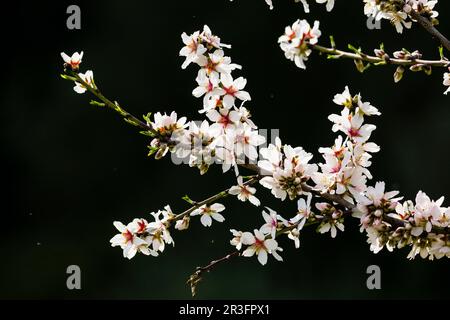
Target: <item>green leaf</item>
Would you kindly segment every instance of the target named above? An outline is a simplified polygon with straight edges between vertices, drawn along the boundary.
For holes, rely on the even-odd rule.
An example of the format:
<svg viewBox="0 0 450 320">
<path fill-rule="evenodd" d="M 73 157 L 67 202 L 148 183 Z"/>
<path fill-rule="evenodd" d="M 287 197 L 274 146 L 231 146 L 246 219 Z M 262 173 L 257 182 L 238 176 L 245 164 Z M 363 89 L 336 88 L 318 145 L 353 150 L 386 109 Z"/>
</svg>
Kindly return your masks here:
<svg viewBox="0 0 450 320">
<path fill-rule="evenodd" d="M 327 59 L 331 59 L 334 60 L 338 59 L 342 57 L 342 55 L 336 54 L 337 55 L 328 54 L 327 57 Z"/>
<path fill-rule="evenodd" d="M 357 48 L 350 44 L 348 44 L 348 49 L 349 49 L 354 52 L 358 54 L 362 53 L 361 52 L 361 48 Z"/>
<path fill-rule="evenodd" d="M 439 47 L 439 52 L 441 60 L 443 60 L 445 58 L 444 53 L 444 49 L 442 45 L 440 46 Z"/>
<path fill-rule="evenodd" d="M 104 107 L 106 106 L 105 103 L 96 101 L 94 100 L 92 100 L 88 103 L 91 105 L 100 107 Z"/>
<path fill-rule="evenodd" d="M 187 202 L 192 205 L 194 205 L 197 203 L 191 199 L 190 198 L 188 195 L 186 195 L 182 197 L 182 201 L 183 200 Z"/>
<path fill-rule="evenodd" d="M 65 79 L 63 80 L 76 81 L 76 78 L 73 77 L 65 74 L 60 74 L 61 78 Z"/>
<path fill-rule="evenodd" d="M 159 148 L 158 147 L 148 146 L 149 149 L 148 156 L 152 156 L 153 154 L 159 150 Z"/>
<path fill-rule="evenodd" d="M 151 121 L 150 119 L 152 114 L 150 111 L 149 113 L 146 114 L 148 115 L 143 115 L 143 119 L 148 123 L 152 122 Z"/>
<path fill-rule="evenodd" d="M 333 35 L 330 35 L 330 42 L 331 48 L 335 49 L 336 47 L 335 41 Z"/>
<path fill-rule="evenodd" d="M 150 131 L 140 131 L 139 133 L 146 136 L 153 137 L 156 135 Z"/>
<path fill-rule="evenodd" d="M 125 122 L 129 123 L 130 124 L 138 127 L 140 126 L 139 123 L 138 123 L 132 119 L 126 118 L 127 117 L 123 118 Z"/>
</svg>

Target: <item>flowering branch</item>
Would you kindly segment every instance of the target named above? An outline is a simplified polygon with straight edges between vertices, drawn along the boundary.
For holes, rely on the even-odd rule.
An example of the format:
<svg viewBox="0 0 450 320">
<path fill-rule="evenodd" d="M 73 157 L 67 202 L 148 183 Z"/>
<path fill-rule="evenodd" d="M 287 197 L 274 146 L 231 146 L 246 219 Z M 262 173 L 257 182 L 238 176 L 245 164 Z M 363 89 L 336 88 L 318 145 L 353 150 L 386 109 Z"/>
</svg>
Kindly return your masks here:
<svg viewBox="0 0 450 320">
<path fill-rule="evenodd" d="M 176 112 L 144 116 L 143 122 L 103 96 L 95 84 L 92 71 L 78 73 L 82 54 L 62 55 L 65 62 L 65 73 L 62 77 L 75 83 L 74 90 L 78 93 L 91 92 L 100 101 L 91 101 L 92 105 L 107 106 L 122 115 L 127 122 L 144 130 L 143 133 L 152 137 L 149 155 L 159 159 L 170 153 L 173 160 L 181 161 L 205 174 L 211 165 L 220 164 L 224 173 L 233 168 L 236 175 L 237 184 L 200 202 L 183 197 L 192 207 L 176 216 L 168 205 L 162 210 L 151 213 L 153 220 L 135 219 L 127 225 L 115 221 L 114 226 L 120 231 L 110 241 L 112 245 L 122 248 L 124 257 L 131 259 L 139 252 L 146 255 L 158 256 L 168 244 L 174 244 L 170 228 L 175 221 L 175 230 L 187 230 L 191 217 L 199 216 L 203 226 L 210 227 L 213 221 L 224 222 L 221 212 L 226 208 L 217 201 L 231 194 L 241 201 L 260 206 L 260 201 L 256 196 L 256 183 L 270 190 L 274 198 L 282 200 L 297 200 L 297 212 L 291 217 L 283 216 L 266 206 L 262 213 L 264 224 L 252 232 L 247 232 L 231 229 L 233 236 L 230 244 L 236 247 L 236 251 L 199 268 L 188 280 L 193 294 L 204 273 L 235 256 L 249 257 L 256 256 L 261 265 L 266 265 L 269 255 L 280 262 L 284 259 L 278 254 L 284 250 L 278 245 L 278 237 L 286 236 L 299 248 L 301 230 L 306 226 L 317 225 L 317 233 L 330 233 L 333 239 L 339 231 L 344 231 L 344 219 L 350 215 L 360 219 L 360 231 L 366 233 L 370 250 L 376 253 L 385 248 L 390 251 L 410 246 L 409 259 L 418 256 L 431 259 L 450 258 L 450 207 L 442 207 L 444 199 L 432 200 L 422 191 L 418 192 L 414 202 L 398 197 L 399 191 L 385 191 L 385 182 L 367 185 L 373 177 L 370 171 L 371 159 L 381 148 L 369 139 L 377 126 L 365 122 L 367 118 L 381 115 L 380 111 L 368 102 L 364 102 L 360 94 L 351 95 L 348 87 L 341 93 L 334 96 L 333 102 L 341 107 L 341 114 L 332 114 L 327 118 L 333 123 L 332 132 L 340 132 L 332 146 L 317 149 L 324 159 L 322 163 L 312 163 L 313 155 L 302 148 L 284 144 L 279 137 L 265 147 L 266 137 L 261 135 L 247 108 L 242 105 L 252 98 L 245 88 L 247 82 L 244 77 L 233 78 L 232 72 L 243 68 L 225 55 L 225 48 L 230 48 L 206 26 L 201 30 L 189 35 L 182 33 L 183 47 L 179 54 L 185 58 L 182 69 L 191 64 L 198 66 L 197 87 L 192 91 L 193 97 L 202 98 L 203 106 L 198 112 L 207 117 L 201 123 L 177 116 Z M 354 59 L 360 72 L 371 64 L 397 64 L 399 69 L 408 66 L 414 71 L 421 70 L 428 73 L 432 66 L 447 67 L 449 63 L 442 53 L 439 61 L 423 60 L 418 52 L 397 51 L 391 59 L 381 47 L 372 57 L 349 45 L 352 52 L 337 50 L 332 39 L 331 49 L 316 44 L 321 34 L 317 20 L 312 28 L 306 20 L 298 20 L 278 39 L 287 59 L 293 60 L 299 68 L 304 68 L 312 49 L 333 57 Z M 385 12 L 403 17 L 404 12 L 397 12 L 397 2 L 389 1 L 389 7 L 381 7 Z M 239 169 L 251 170 L 257 174 L 246 178 L 240 174 Z M 433 2 L 427 2 L 427 12 L 433 17 Z M 447 72 L 444 76 L 444 85 L 450 86 L 450 76 Z M 397 29 L 408 24 L 404 19 L 396 24 Z M 401 77 L 402 71 L 397 69 L 396 81 Z M 327 1 L 330 9 L 334 2 Z"/>
</svg>

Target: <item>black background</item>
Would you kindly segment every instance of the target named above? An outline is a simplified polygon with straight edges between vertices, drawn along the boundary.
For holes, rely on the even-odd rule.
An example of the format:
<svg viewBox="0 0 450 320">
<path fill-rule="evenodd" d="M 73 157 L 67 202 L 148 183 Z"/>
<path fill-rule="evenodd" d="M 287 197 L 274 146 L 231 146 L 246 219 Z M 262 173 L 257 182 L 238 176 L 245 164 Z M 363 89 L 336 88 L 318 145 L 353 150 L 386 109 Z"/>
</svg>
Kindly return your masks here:
<svg viewBox="0 0 450 320">
<path fill-rule="evenodd" d="M 287 0 L 275 1 L 275 10 L 270 11 L 263 0 L 155 1 L 18 2 L 2 11 L 3 61 L 1 79 L 1 143 L 3 149 L 0 298 L 190 298 L 190 292 L 184 281 L 195 268 L 230 251 L 230 227 L 251 230 L 262 223 L 259 209 L 231 198 L 222 201 L 227 207 L 225 223 L 206 229 L 194 220 L 188 232 L 174 232 L 175 248 L 170 247 L 158 258 L 138 256 L 131 261 L 124 259 L 120 249 L 109 247 L 109 239 L 116 233 L 111 221 L 120 220 L 126 223 L 135 217 L 143 217 L 169 203 L 176 213 L 187 207 L 180 197 L 187 193 L 198 201 L 234 183 L 233 173 L 223 175 L 217 167 L 201 178 L 196 169 L 172 165 L 169 159 L 155 161 L 146 157 L 147 139 L 110 112 L 89 106 L 89 96 L 73 93 L 72 84 L 61 79 L 62 63 L 60 52 L 85 51 L 82 69 L 92 69 L 97 83 L 105 95 L 120 102 L 123 107 L 135 114 L 173 110 L 192 119 L 201 119 L 197 112 L 201 102 L 191 96 L 197 69 L 181 70 L 182 58 L 178 57 L 182 32 L 191 33 L 206 24 L 233 48 L 226 53 L 244 68 L 238 74 L 247 77 L 252 100 L 247 106 L 252 110 L 255 122 L 262 128 L 279 128 L 284 143 L 301 146 L 315 154 L 314 160 L 320 162 L 317 147 L 331 145 L 334 139 L 327 115 L 341 110 L 330 101 L 346 85 L 379 108 L 383 115 L 373 120 L 378 128 L 372 137 L 383 149 L 374 158 L 374 181 L 385 180 L 389 189 L 399 189 L 406 198 L 413 198 L 420 188 L 436 199 L 450 190 L 449 153 L 450 111 L 449 98 L 443 95 L 442 70 L 435 70 L 432 76 L 408 73 L 399 85 L 392 82 L 393 67 L 370 68 L 365 74 L 358 74 L 351 61 L 330 61 L 313 53 L 304 72 L 284 57 L 276 42 L 286 26 L 299 18 L 320 19 L 323 35 L 319 43 L 328 44 L 327 37 L 333 34 L 339 47 L 345 48 L 348 42 L 370 51 L 384 41 L 388 52 L 402 48 L 419 49 L 429 58 L 438 58 L 437 43 L 417 25 L 400 35 L 384 20 L 381 30 L 368 30 L 361 1 L 336 1 L 335 9 L 328 14 L 323 5 L 311 4 L 311 15 L 304 14 L 301 5 Z M 336 239 L 307 230 L 301 233 L 301 249 L 295 250 L 291 241 L 282 240 L 284 264 L 269 258 L 268 266 L 261 267 L 255 259 L 238 259 L 222 266 L 207 276 L 199 288 L 199 298 L 449 298 L 448 261 L 406 260 L 407 250 L 371 254 L 356 220 L 350 220 Z M 258 195 L 263 203 L 285 215 L 295 211 L 296 202 L 282 202 L 272 198 L 269 191 L 259 187 Z M 382 290 L 369 291 L 366 287 L 366 267 L 372 264 L 380 265 L 382 272 Z M 80 265 L 82 272 L 82 290 L 69 291 L 66 287 L 66 267 L 73 264 Z M 66 8 L 73 2 L 81 6 L 82 30 L 66 29 Z M 440 31 L 450 35 L 449 3 L 441 0 L 437 8 L 441 15 Z"/>
</svg>

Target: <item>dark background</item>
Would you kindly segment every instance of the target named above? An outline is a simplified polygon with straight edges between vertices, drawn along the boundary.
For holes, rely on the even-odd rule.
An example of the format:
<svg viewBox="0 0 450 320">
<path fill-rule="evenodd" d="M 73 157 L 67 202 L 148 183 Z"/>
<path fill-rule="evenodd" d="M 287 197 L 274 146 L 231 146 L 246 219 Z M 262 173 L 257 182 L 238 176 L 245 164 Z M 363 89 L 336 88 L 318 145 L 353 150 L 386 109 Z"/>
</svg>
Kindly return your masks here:
<svg viewBox="0 0 450 320">
<path fill-rule="evenodd" d="M 188 232 L 174 232 L 175 248 L 169 247 L 158 259 L 139 255 L 131 261 L 124 259 L 120 249 L 110 247 L 109 240 L 116 232 L 112 224 L 115 219 L 128 223 L 133 217 L 149 217 L 148 213 L 170 204 L 176 213 L 187 207 L 180 197 L 187 193 L 199 200 L 234 183 L 232 172 L 223 175 L 217 167 L 201 178 L 196 169 L 172 165 L 169 159 L 155 161 L 146 157 L 148 140 L 114 114 L 88 105 L 89 95 L 78 95 L 72 89 L 72 84 L 61 79 L 62 63 L 60 52 L 85 51 L 82 70 L 92 69 L 103 93 L 135 114 L 174 110 L 193 119 L 201 119 L 197 113 L 201 101 L 192 97 L 197 67 L 181 70 L 182 58 L 178 57 L 182 32 L 191 33 L 206 24 L 227 43 L 234 47 L 226 53 L 244 69 L 234 75 L 245 75 L 253 99 L 249 105 L 260 128 L 279 128 L 283 142 L 301 146 L 315 154 L 314 160 L 320 162 L 317 147 L 332 145 L 334 138 L 327 115 L 341 110 L 330 101 L 346 84 L 380 109 L 382 117 L 373 119 L 378 128 L 372 137 L 383 149 L 375 155 L 372 170 L 376 180 L 385 180 L 389 189 L 398 189 L 409 199 L 420 189 L 436 199 L 449 191 L 450 99 L 443 95 L 442 69 L 430 75 L 408 73 L 398 85 L 392 82 L 393 67 L 371 68 L 361 76 L 350 61 L 330 61 L 313 53 L 304 72 L 284 57 L 276 42 L 286 26 L 299 18 L 320 19 L 323 35 L 319 43 L 328 44 L 327 37 L 333 34 L 339 47 L 345 48 L 348 42 L 370 51 L 384 41 L 388 52 L 402 48 L 419 49 L 430 58 L 438 58 L 437 43 L 417 25 L 400 36 L 385 20 L 381 30 L 368 31 L 361 1 L 337 1 L 334 11 L 327 13 L 324 6 L 311 3 L 311 14 L 304 15 L 301 5 L 289 0 L 274 1 L 275 10 L 270 11 L 263 0 L 210 1 L 154 1 L 18 2 L 2 11 L 2 52 L 1 92 L 2 198 L 0 284 L 0 298 L 190 298 L 190 293 L 185 281 L 195 268 L 232 250 L 228 228 L 252 229 L 262 223 L 259 209 L 231 198 L 222 201 L 227 207 L 225 223 L 205 229 L 195 220 Z M 261 267 L 255 259 L 238 259 L 222 266 L 206 277 L 199 287 L 200 298 L 449 298 L 448 260 L 437 261 L 407 260 L 408 250 L 372 254 L 356 220 L 346 222 L 346 232 L 333 239 L 328 235 L 317 235 L 313 229 L 302 231 L 301 249 L 295 250 L 291 241 L 282 240 L 284 264 L 269 258 L 268 266 Z M 263 203 L 283 213 L 295 211 L 296 202 L 282 203 L 261 187 L 257 193 Z M 366 267 L 372 264 L 380 265 L 382 272 L 382 290 L 369 291 L 366 287 Z M 82 272 L 82 291 L 66 289 L 66 267 L 73 264 L 80 265 Z M 82 30 L 73 31 L 66 29 L 67 5 L 79 4 L 82 12 Z M 450 34 L 449 2 L 440 0 L 441 32 Z"/>
</svg>

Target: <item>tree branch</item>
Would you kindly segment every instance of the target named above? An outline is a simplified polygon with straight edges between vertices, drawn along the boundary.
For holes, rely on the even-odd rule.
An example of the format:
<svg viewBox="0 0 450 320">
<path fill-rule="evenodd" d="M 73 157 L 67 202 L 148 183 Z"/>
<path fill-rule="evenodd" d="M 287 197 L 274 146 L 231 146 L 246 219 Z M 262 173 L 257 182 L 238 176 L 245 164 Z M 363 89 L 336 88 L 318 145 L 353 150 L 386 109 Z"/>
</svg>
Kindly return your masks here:
<svg viewBox="0 0 450 320">
<path fill-rule="evenodd" d="M 330 48 L 318 45 L 310 45 L 310 48 L 317 51 L 331 55 L 336 59 L 343 58 L 347 59 L 358 60 L 375 64 L 388 64 L 406 66 L 424 65 L 432 67 L 447 67 L 450 65 L 450 61 L 444 59 L 438 60 L 411 59 L 402 59 L 386 57 L 386 58 L 374 56 L 363 53 L 357 53 L 345 51 L 334 48 Z"/>
<path fill-rule="evenodd" d="M 190 285 L 191 289 L 191 292 L 193 297 L 196 295 L 198 283 L 202 280 L 202 276 L 204 272 L 209 272 L 217 266 L 217 265 L 229 260 L 233 257 L 240 256 L 240 252 L 236 250 L 229 254 L 223 257 L 216 260 L 211 261 L 208 265 L 201 267 L 197 267 L 195 273 L 190 276 L 186 283 Z"/>
<path fill-rule="evenodd" d="M 73 79 L 68 79 L 70 80 L 78 82 L 103 103 L 104 106 L 106 106 L 120 114 L 127 122 L 136 126 L 146 131 L 148 131 L 155 135 L 159 135 L 150 124 L 145 123 L 119 106 L 118 102 L 113 102 L 104 96 L 99 90 L 96 86 L 92 86 L 87 83 L 75 72 L 71 70 L 65 70 L 66 74 Z M 96 103 L 98 106 L 103 104 Z"/>
<path fill-rule="evenodd" d="M 412 18 L 418 22 L 426 31 L 432 35 L 432 37 L 437 39 L 442 45 L 444 47 L 449 51 L 450 51 L 450 42 L 440 31 L 436 29 L 432 23 L 428 18 L 423 16 L 417 12 L 413 10 L 408 14 L 412 17 Z"/>
<path fill-rule="evenodd" d="M 229 193 L 230 188 L 224 190 L 200 202 L 189 202 L 195 205 L 192 206 L 192 207 L 170 219 L 171 222 L 176 221 L 177 221 L 183 218 L 202 206 L 205 205 L 212 203 L 222 198 L 226 197 Z M 261 179 L 257 176 L 256 176 L 249 179 L 251 180 L 246 181 L 243 185 L 248 186 L 252 185 Z"/>
</svg>

